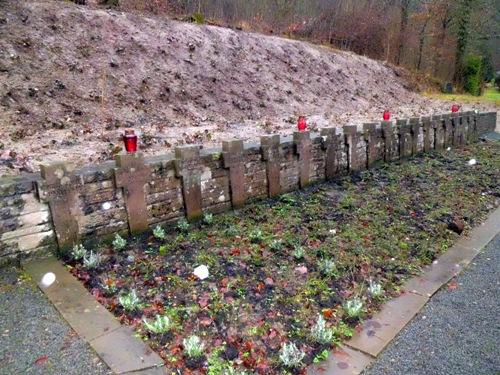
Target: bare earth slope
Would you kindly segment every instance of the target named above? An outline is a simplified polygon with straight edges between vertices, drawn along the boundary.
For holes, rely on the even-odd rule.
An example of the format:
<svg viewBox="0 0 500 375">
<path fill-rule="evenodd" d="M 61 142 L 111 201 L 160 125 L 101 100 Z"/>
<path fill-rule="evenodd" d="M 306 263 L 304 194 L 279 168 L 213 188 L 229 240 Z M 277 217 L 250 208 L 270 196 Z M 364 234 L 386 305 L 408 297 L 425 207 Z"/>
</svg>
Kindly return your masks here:
<svg viewBox="0 0 500 375">
<path fill-rule="evenodd" d="M 380 118 L 384 108 L 390 108 L 395 115 L 416 115 L 447 111 L 450 105 L 424 98 L 408 89 L 404 80 L 396 75 L 391 66 L 350 53 L 340 52 L 302 42 L 208 26 L 202 26 L 71 4 L 65 2 L 0 0 L 0 174 L 38 169 L 37 165 L 44 160 L 71 159 L 79 164 L 111 158 L 121 144 L 119 136 L 125 127 L 134 127 L 142 132 L 142 149 L 148 154 L 164 152 L 176 145 L 195 142 L 209 144 L 231 136 L 253 138 L 268 132 L 288 133 L 294 130 L 295 115 L 307 115 L 310 123 L 317 126 L 338 126 Z"/>
</svg>

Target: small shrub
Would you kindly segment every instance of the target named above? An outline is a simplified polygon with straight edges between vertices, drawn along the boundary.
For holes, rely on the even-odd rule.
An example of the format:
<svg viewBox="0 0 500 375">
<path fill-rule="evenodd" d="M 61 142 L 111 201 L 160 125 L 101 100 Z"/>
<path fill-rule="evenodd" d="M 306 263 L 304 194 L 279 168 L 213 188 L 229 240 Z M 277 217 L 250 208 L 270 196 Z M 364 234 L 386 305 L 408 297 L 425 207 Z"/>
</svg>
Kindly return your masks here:
<svg viewBox="0 0 500 375">
<path fill-rule="evenodd" d="M 345 338 L 345 337 L 349 338 L 353 336 L 354 331 L 355 330 L 341 320 L 333 330 L 335 336 L 339 338 Z"/>
<path fill-rule="evenodd" d="M 284 242 L 280 239 L 275 239 L 270 242 L 269 247 L 272 251 L 277 252 L 282 251 L 284 247 Z"/>
<path fill-rule="evenodd" d="M 97 268 L 100 264 L 102 260 L 101 255 L 92 251 L 89 252 L 91 253 L 85 255 L 83 258 L 83 264 L 85 268 L 89 269 L 93 269 Z"/>
<path fill-rule="evenodd" d="M 304 352 L 298 349 L 294 343 L 286 343 L 281 346 L 279 357 L 284 366 L 291 368 L 297 368 L 302 367 L 302 361 L 305 356 Z"/>
<path fill-rule="evenodd" d="M 106 293 L 109 296 L 114 295 L 117 291 L 117 286 L 115 281 L 111 279 L 107 279 L 101 284 L 103 289 Z"/>
<path fill-rule="evenodd" d="M 80 244 L 74 246 L 71 252 L 71 256 L 73 260 L 77 261 L 81 260 L 86 256 L 87 252 L 87 250 Z"/>
<path fill-rule="evenodd" d="M 200 12 L 195 12 L 192 14 L 192 18 L 193 22 L 197 23 L 198 24 L 204 24 L 205 22 L 205 16 Z"/>
<path fill-rule="evenodd" d="M 482 57 L 478 56 L 471 55 L 466 57 L 464 64 L 464 90 L 472 95 L 476 96 L 480 96 L 482 93 Z"/>
<path fill-rule="evenodd" d="M 338 271 L 335 263 L 333 260 L 326 258 L 327 259 L 323 259 L 318 262 L 318 268 L 320 271 L 324 276 L 333 277 L 337 277 L 338 275 Z"/>
<path fill-rule="evenodd" d="M 329 352 L 326 348 L 325 350 L 315 356 L 312 362 L 316 364 L 326 360 L 328 358 Z"/>
<path fill-rule="evenodd" d="M 298 245 L 297 244 L 294 248 L 293 255 L 295 259 L 299 260 L 304 258 L 305 254 L 305 252 L 302 246 Z"/>
<path fill-rule="evenodd" d="M 203 216 L 203 223 L 207 225 L 209 225 L 213 224 L 214 218 L 213 214 L 211 213 L 204 213 Z"/>
<path fill-rule="evenodd" d="M 370 282 L 370 284 L 368 288 L 368 290 L 370 294 L 373 298 L 378 298 L 382 296 L 384 292 L 381 284 L 380 283 L 376 283 Z"/>
<path fill-rule="evenodd" d="M 166 315 L 157 315 L 154 321 L 150 322 L 145 318 L 143 318 L 143 323 L 146 329 L 150 332 L 156 334 L 162 334 L 167 333 L 173 328 L 174 324 L 170 317 Z"/>
<path fill-rule="evenodd" d="M 127 294 L 125 294 L 119 297 L 119 303 L 121 304 L 125 311 L 130 312 L 132 312 L 139 308 L 140 308 L 140 301 L 134 288 Z"/>
<path fill-rule="evenodd" d="M 127 243 L 127 241 L 118 234 L 117 235 L 116 233 L 115 238 L 112 243 L 113 247 L 116 251 L 120 251 L 124 249 L 126 247 Z"/>
<path fill-rule="evenodd" d="M 345 302 L 344 307 L 343 305 L 344 310 L 349 318 L 357 318 L 361 316 L 363 311 L 363 303 L 361 299 L 357 297 L 354 298 L 349 300 Z"/>
<path fill-rule="evenodd" d="M 182 232 L 187 232 L 189 229 L 190 225 L 188 221 L 184 218 L 183 218 L 179 220 L 177 224 L 177 229 Z"/>
<path fill-rule="evenodd" d="M 326 327 L 326 322 L 322 315 L 320 314 L 315 324 L 311 330 L 311 336 L 315 342 L 322 344 L 328 344 L 332 342 L 334 337 L 333 329 Z"/>
<path fill-rule="evenodd" d="M 262 231 L 260 230 L 255 230 L 249 233 L 249 238 L 252 243 L 260 243 L 264 240 L 264 236 Z"/>
<path fill-rule="evenodd" d="M 204 348 L 204 344 L 198 336 L 194 335 L 191 336 L 183 340 L 184 351 L 185 355 L 189 358 L 198 358 L 202 356 L 203 354 Z"/>
<path fill-rule="evenodd" d="M 158 251 L 161 256 L 163 256 L 167 254 L 168 250 L 168 246 L 166 245 L 162 245 L 160 246 Z"/>
<path fill-rule="evenodd" d="M 159 225 L 154 228 L 153 233 L 154 237 L 161 240 L 164 240 L 166 237 L 165 230 Z"/>
</svg>

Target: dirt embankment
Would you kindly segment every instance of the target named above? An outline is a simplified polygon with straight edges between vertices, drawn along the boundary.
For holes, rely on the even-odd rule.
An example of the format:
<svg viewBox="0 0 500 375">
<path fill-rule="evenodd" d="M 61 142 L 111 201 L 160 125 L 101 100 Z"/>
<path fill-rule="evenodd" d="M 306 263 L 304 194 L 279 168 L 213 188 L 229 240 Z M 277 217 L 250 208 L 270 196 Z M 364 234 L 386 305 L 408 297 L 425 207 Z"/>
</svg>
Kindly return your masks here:
<svg viewBox="0 0 500 375">
<path fill-rule="evenodd" d="M 22 1 L 4 0 L 0 10 L 0 175 L 36 170 L 41 161 L 70 159 L 80 164 L 110 159 L 121 146 L 120 135 L 125 127 L 133 127 L 141 132 L 141 149 L 148 154 L 165 152 L 177 145 L 193 143 L 215 144 L 228 137 L 254 138 L 269 132 L 289 133 L 295 129 L 296 115 L 304 114 L 312 126 L 336 126 L 380 119 L 382 111 L 387 108 L 396 116 L 412 116 L 449 111 L 449 104 L 426 99 L 411 90 L 406 81 L 390 66 L 352 53 L 340 52 L 307 43 L 211 26 L 203 26 L 53 1 Z"/>
</svg>

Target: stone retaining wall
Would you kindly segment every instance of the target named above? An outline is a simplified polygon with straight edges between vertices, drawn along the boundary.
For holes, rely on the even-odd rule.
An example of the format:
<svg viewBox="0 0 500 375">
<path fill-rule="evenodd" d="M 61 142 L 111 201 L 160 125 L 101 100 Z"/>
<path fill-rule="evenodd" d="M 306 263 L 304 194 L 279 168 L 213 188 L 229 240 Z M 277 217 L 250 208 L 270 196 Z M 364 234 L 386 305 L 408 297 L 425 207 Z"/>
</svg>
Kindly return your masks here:
<svg viewBox="0 0 500 375">
<path fill-rule="evenodd" d="M 187 217 L 191 221 L 206 212 L 218 213 L 242 205 L 249 199 L 273 196 L 343 174 L 368 168 L 378 162 L 387 162 L 434 150 L 442 150 L 476 141 L 480 135 L 495 129 L 496 112 L 478 114 L 467 112 L 456 115 L 442 115 L 375 124 L 322 129 L 321 133 L 297 132 L 292 137 L 264 136 L 259 143 L 245 144 L 239 140 L 224 141 L 221 150 L 203 150 L 196 146 L 177 147 L 175 154 L 144 158 L 141 153 L 120 155 L 112 162 L 76 169 L 69 163 L 60 162 L 42 166 L 40 174 L 11 178 L 0 178 L 0 262 L 35 252 L 40 253 L 67 249 L 80 242 L 100 240 L 112 237 L 115 233 L 134 234 Z"/>
</svg>

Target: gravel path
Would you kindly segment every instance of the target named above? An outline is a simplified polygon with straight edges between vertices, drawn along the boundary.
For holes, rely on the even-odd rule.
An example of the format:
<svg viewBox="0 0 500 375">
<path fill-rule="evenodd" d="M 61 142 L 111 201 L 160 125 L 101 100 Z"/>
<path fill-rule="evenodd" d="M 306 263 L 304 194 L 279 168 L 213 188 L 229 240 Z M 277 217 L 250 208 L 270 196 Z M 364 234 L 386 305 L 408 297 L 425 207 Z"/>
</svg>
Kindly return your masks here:
<svg viewBox="0 0 500 375">
<path fill-rule="evenodd" d="M 401 332 L 395 340 L 382 354 L 370 369 L 365 371 L 362 375 L 402 374 L 421 375 L 500 375 L 499 339 L 500 335 L 500 277 L 499 273 L 500 257 L 500 233 L 478 256 L 465 272 L 436 294 L 417 317 Z"/>
<path fill-rule="evenodd" d="M 37 374 L 92 375 L 111 374 L 106 365 L 102 363 L 88 345 L 77 336 L 33 282 L 23 272 L 11 267 L 0 269 L 0 375 Z"/>
</svg>

